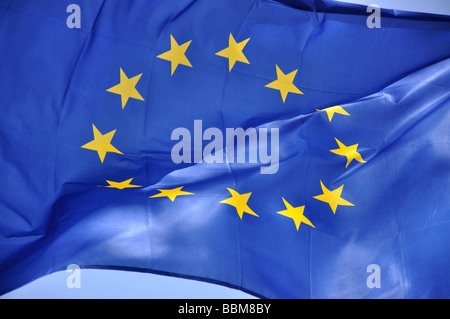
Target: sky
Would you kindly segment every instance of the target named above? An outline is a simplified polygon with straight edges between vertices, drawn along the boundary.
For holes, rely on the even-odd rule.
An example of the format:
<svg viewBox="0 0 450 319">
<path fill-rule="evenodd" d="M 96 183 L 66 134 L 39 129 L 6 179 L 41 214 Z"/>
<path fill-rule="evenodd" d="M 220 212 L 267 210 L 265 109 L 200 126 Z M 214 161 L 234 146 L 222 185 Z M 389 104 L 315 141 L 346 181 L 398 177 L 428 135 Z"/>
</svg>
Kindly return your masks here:
<svg viewBox="0 0 450 319">
<path fill-rule="evenodd" d="M 241 291 L 221 286 L 197 281 L 143 273 L 109 270 L 92 270 L 82 269 L 80 273 L 80 288 L 68 288 L 66 282 L 71 273 L 62 271 L 43 277 L 0 297 L 0 299 L 26 299 L 33 298 L 56 299 L 72 299 L 83 298 L 90 299 L 94 298 L 105 299 L 124 299 L 128 298 L 139 299 L 231 299 L 249 299 L 254 297 Z M 450 0 L 345 0 L 334 0 L 337 1 L 364 4 L 365 5 L 376 4 L 383 8 L 432 13 L 450 15 Z"/>
</svg>

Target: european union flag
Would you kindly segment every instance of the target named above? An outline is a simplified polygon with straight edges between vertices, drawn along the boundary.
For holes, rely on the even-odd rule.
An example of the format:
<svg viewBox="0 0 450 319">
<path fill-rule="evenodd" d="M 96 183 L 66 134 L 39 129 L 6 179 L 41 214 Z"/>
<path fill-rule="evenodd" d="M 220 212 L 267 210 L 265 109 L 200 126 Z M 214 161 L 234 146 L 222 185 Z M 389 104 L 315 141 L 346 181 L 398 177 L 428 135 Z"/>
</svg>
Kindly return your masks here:
<svg viewBox="0 0 450 319">
<path fill-rule="evenodd" d="M 373 7 L 310 0 L 132 0 L 44 0 L 40 1 L 2 0 L 0 4 L 0 255 L 0 295 L 38 278 L 77 263 L 82 268 L 119 269 L 158 273 L 217 283 L 269 298 L 450 298 L 450 96 L 450 17 L 385 10 Z"/>
</svg>

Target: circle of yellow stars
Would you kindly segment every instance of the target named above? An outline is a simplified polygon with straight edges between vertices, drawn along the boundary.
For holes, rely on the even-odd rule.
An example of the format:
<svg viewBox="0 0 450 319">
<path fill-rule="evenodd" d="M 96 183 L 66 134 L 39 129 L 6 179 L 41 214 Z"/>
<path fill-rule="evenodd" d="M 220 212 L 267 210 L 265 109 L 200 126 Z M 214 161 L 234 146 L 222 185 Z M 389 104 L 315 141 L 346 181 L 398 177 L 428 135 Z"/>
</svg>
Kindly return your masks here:
<svg viewBox="0 0 450 319">
<path fill-rule="evenodd" d="M 120 67 L 120 83 L 105 91 L 121 96 L 122 111 L 130 99 L 145 101 L 136 88 L 142 73 L 129 78 Z M 186 55 L 188 49 L 192 42 L 191 40 L 179 45 L 174 37 L 170 34 L 170 50 L 159 54 L 157 58 L 171 62 L 171 76 L 173 76 L 179 66 L 193 67 Z M 97 152 L 102 164 L 107 153 L 124 154 L 111 144 L 116 130 L 103 134 L 92 123 L 94 139 L 81 147 L 85 149 L 92 150 Z M 288 73 L 284 73 L 279 66 L 275 65 L 277 79 L 269 83 L 265 87 L 279 91 L 284 104 L 289 94 L 304 94 L 294 84 L 298 69 L 292 71 Z M 231 33 L 228 40 L 228 46 L 214 55 L 228 59 L 228 69 L 230 73 L 237 62 L 250 64 L 243 51 L 251 39 L 250 37 L 238 43 Z M 320 181 L 322 193 L 312 198 L 328 204 L 334 215 L 339 206 L 356 206 L 342 197 L 344 184 L 333 190 L 328 189 L 322 181 Z M 252 192 L 241 194 L 232 188 L 227 188 L 231 196 L 219 202 L 234 207 L 240 219 L 246 214 L 259 217 L 248 205 Z M 316 228 L 305 215 L 305 206 L 294 206 L 282 197 L 285 208 L 275 213 L 293 219 L 297 232 L 303 223 L 313 228 Z M 367 163 L 357 151 L 359 144 L 346 145 L 335 137 L 338 148 L 329 151 L 335 154 L 346 158 L 346 169 L 354 160 L 362 163 Z M 196 195 L 183 190 L 184 186 L 171 189 L 157 189 L 158 193 L 148 198 L 156 198 L 167 197 L 172 203 L 180 196 Z M 142 186 L 132 184 L 133 178 L 120 182 L 105 180 L 108 185 L 103 187 L 121 190 L 133 188 L 141 188 Z M 336 115 L 351 116 L 342 106 L 333 106 L 325 109 L 317 109 L 318 112 L 325 111 L 330 123 Z"/>
</svg>

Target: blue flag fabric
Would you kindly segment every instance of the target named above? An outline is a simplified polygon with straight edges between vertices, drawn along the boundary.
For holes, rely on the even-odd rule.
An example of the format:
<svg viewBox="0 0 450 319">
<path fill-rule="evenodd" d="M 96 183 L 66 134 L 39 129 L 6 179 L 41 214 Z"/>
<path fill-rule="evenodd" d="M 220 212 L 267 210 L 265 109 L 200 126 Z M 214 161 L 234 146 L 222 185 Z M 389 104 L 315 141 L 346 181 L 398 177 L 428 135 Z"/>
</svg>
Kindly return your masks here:
<svg viewBox="0 0 450 319">
<path fill-rule="evenodd" d="M 450 196 L 450 17 L 383 10 L 380 17 L 364 6 L 320 1 L 292 0 L 181 0 L 159 1 L 80 0 L 36 1 L 2 0 L 0 4 L 0 177 L 0 295 L 44 275 L 67 268 L 72 263 L 84 268 L 118 269 L 159 273 L 219 283 L 268 298 L 450 298 Z"/>
</svg>

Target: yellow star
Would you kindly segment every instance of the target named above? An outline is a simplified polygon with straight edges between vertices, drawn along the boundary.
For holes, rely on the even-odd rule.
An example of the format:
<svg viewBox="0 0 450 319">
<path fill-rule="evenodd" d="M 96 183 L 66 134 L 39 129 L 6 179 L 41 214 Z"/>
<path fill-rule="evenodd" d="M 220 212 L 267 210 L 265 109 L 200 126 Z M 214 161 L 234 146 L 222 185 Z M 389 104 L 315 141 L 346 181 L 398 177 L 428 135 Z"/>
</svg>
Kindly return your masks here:
<svg viewBox="0 0 450 319">
<path fill-rule="evenodd" d="M 340 106 L 333 106 L 328 108 L 320 110 L 321 109 L 317 109 L 317 111 L 326 111 L 329 121 L 330 122 L 331 122 L 335 113 L 343 115 L 350 116 L 350 114 L 344 109 Z"/>
<path fill-rule="evenodd" d="M 157 57 L 171 62 L 171 75 L 173 75 L 179 64 L 186 65 L 184 66 L 192 67 L 191 63 L 190 63 L 185 54 L 192 40 L 185 43 L 180 46 L 171 34 L 171 48 L 170 50 L 159 55 Z"/>
<path fill-rule="evenodd" d="M 341 197 L 344 185 L 340 186 L 338 189 L 331 191 L 328 190 L 321 181 L 320 181 L 323 194 L 316 196 L 312 197 L 314 198 L 324 202 L 328 203 L 334 214 L 336 213 L 336 210 L 339 205 L 348 206 L 356 206 Z"/>
<path fill-rule="evenodd" d="M 106 153 L 111 152 L 120 154 L 124 154 L 122 152 L 118 151 L 115 147 L 111 145 L 111 141 L 116 131 L 116 129 L 104 135 L 103 136 L 93 124 L 94 140 L 82 146 L 82 148 L 97 151 L 101 161 L 103 163 Z"/>
<path fill-rule="evenodd" d="M 229 40 L 229 46 L 225 49 L 221 51 L 216 53 L 216 55 L 230 59 L 229 60 L 229 71 L 231 72 L 232 69 L 236 62 L 237 61 L 245 63 L 250 64 L 246 57 L 245 56 L 242 51 L 250 39 L 250 38 L 247 39 L 237 44 L 234 38 L 230 33 Z"/>
<path fill-rule="evenodd" d="M 277 80 L 274 81 L 270 83 L 265 86 L 266 87 L 278 90 L 280 91 L 282 98 L 284 103 L 288 94 L 288 93 L 303 94 L 293 83 L 295 77 L 297 73 L 298 69 L 288 74 L 284 74 L 278 66 L 277 64 L 276 66 Z"/>
<path fill-rule="evenodd" d="M 131 178 L 127 180 L 122 182 L 116 182 L 107 180 L 106 182 L 110 185 L 106 186 L 103 187 L 111 188 L 115 188 L 121 190 L 125 189 L 126 188 L 135 188 L 142 187 L 142 186 L 130 184 L 133 179 L 134 178 Z"/>
<path fill-rule="evenodd" d="M 248 200 L 252 193 L 240 194 L 234 190 L 229 188 L 227 188 L 230 193 L 233 196 L 220 202 L 221 203 L 228 204 L 235 207 L 240 218 L 241 220 L 244 212 L 255 216 L 259 217 L 258 215 L 251 210 L 247 204 Z"/>
<path fill-rule="evenodd" d="M 299 227 L 302 222 L 314 228 L 316 227 L 304 216 L 304 212 L 305 206 L 294 207 L 289 204 L 284 198 L 282 198 L 285 205 L 287 209 L 282 211 L 276 212 L 279 214 L 293 219 L 297 230 L 298 232 L 299 228 Z"/>
<path fill-rule="evenodd" d="M 183 187 L 180 187 L 172 189 L 159 189 L 157 190 L 161 192 L 160 193 L 149 197 L 150 198 L 164 197 L 168 197 L 173 203 L 177 196 L 188 195 L 193 195 L 194 193 L 187 192 L 180 190 L 185 186 L 181 186 Z"/>
<path fill-rule="evenodd" d="M 346 167 L 347 169 L 348 166 L 352 161 L 354 159 L 362 163 L 367 163 L 363 159 L 359 152 L 357 152 L 357 148 L 359 144 L 348 146 L 345 145 L 336 138 L 335 139 L 338 144 L 339 148 L 339 149 L 330 150 L 330 152 L 334 153 L 338 155 L 344 156 L 347 158 L 347 162 Z"/>
<path fill-rule="evenodd" d="M 120 67 L 120 83 L 117 85 L 106 90 L 108 92 L 114 93 L 120 95 L 121 95 L 122 107 L 123 110 L 130 97 L 135 99 L 145 101 L 135 87 L 139 80 L 142 75 L 142 73 L 134 77 L 129 79 Z"/>
</svg>

